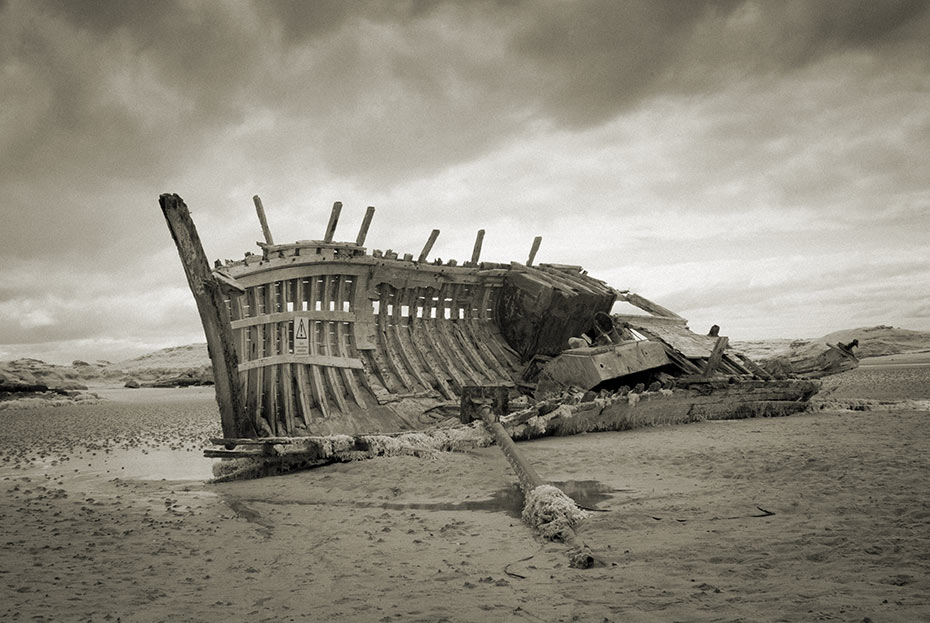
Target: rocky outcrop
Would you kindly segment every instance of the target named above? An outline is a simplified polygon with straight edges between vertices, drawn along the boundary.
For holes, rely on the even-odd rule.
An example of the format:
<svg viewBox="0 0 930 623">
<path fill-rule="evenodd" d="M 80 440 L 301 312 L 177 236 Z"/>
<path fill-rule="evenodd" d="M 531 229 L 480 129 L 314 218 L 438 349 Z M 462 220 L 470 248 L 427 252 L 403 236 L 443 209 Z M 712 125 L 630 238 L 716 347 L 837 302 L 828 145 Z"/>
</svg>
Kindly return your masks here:
<svg viewBox="0 0 930 623">
<path fill-rule="evenodd" d="M 211 366 L 202 366 L 198 368 L 193 368 L 174 374 L 163 376 L 152 382 L 141 383 L 145 387 L 161 387 L 166 388 L 210 385 L 214 385 L 214 378 Z"/>
</svg>

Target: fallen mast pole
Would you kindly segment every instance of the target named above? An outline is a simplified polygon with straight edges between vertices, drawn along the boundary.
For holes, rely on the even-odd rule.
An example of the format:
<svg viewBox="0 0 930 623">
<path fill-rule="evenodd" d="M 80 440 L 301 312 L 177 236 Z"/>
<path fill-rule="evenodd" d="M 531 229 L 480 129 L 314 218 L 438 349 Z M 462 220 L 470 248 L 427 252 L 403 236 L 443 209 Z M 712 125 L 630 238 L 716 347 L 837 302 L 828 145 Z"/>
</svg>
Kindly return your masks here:
<svg viewBox="0 0 930 623">
<path fill-rule="evenodd" d="M 477 406 L 477 411 L 486 428 L 492 435 L 518 477 L 525 501 L 531 495 L 534 490 L 546 484 L 532 466 L 517 448 L 513 440 L 492 412 L 490 406 L 485 403 Z M 558 537 L 572 550 L 571 559 L 571 567 L 588 568 L 595 564 L 595 559 L 590 549 L 576 533 L 571 526 L 563 526 Z M 559 491 L 561 495 L 565 494 Z"/>
</svg>

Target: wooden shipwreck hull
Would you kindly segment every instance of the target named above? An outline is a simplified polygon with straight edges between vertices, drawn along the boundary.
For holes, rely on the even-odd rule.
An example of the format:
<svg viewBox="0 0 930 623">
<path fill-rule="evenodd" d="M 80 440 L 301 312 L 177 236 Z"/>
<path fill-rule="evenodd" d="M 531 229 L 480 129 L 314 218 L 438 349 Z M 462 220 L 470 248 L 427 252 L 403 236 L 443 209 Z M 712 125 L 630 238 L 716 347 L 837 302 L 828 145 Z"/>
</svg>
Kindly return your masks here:
<svg viewBox="0 0 930 623">
<path fill-rule="evenodd" d="M 628 428 L 640 425 L 759 415 L 781 415 L 801 410 L 819 385 L 804 379 L 775 380 L 750 360 L 727 349 L 727 338 L 693 334 L 682 317 L 633 293 L 618 290 L 588 275 L 581 267 L 534 263 L 539 238 L 525 263 L 498 264 L 479 261 L 483 231 L 479 232 L 470 261 L 431 261 L 427 258 L 439 232 L 435 229 L 419 255 L 366 250 L 364 243 L 373 212 L 370 207 L 354 242 L 333 241 L 341 205 L 335 205 L 323 239 L 274 244 L 258 197 L 255 201 L 265 238 L 258 253 L 209 267 L 185 204 L 177 195 L 162 195 L 160 202 L 181 257 L 204 326 L 214 370 L 226 449 L 207 451 L 213 456 L 281 453 L 327 454 L 313 449 L 324 438 L 340 434 L 347 453 L 369 451 L 371 434 L 395 436 L 450 425 L 476 393 L 469 388 L 497 388 L 500 419 L 514 438 Z M 634 305 L 642 314 L 607 316 L 618 300 Z M 593 345 L 568 350 L 570 338 L 592 337 Z M 608 316 L 607 327 L 594 320 Z"/>
</svg>

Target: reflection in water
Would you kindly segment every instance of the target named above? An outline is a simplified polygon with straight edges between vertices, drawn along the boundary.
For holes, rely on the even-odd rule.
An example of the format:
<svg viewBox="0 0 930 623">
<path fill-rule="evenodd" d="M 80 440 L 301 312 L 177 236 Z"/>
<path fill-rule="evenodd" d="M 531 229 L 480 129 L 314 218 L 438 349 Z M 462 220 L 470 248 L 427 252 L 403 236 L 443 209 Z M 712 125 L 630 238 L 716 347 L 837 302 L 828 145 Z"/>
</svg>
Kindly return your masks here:
<svg viewBox="0 0 930 623">
<path fill-rule="evenodd" d="M 395 502 L 355 500 L 283 499 L 272 496 L 264 497 L 241 497 L 224 491 L 221 487 L 216 493 L 238 514 L 246 520 L 264 525 L 260 514 L 247 504 L 252 503 L 261 503 L 275 505 L 286 505 L 367 508 L 378 508 L 393 510 L 455 511 L 459 510 L 493 512 L 503 512 L 512 517 L 520 518 L 523 510 L 523 496 L 517 484 L 508 488 L 497 491 L 488 499 L 457 502 Z M 634 491 L 633 490 L 612 488 L 594 480 L 551 482 L 574 500 L 580 507 L 595 510 L 607 510 L 597 508 L 597 504 L 611 498 L 613 493 Z"/>
<path fill-rule="evenodd" d="M 60 479 L 68 482 L 89 484 L 118 478 L 123 479 L 153 480 L 204 481 L 212 478 L 213 459 L 205 458 L 200 450 L 176 450 L 168 448 L 116 448 L 103 450 L 75 452 L 65 460 L 53 458 L 35 459 L 18 467 L 0 467 L 0 477 L 16 477 L 21 476 Z"/>
</svg>

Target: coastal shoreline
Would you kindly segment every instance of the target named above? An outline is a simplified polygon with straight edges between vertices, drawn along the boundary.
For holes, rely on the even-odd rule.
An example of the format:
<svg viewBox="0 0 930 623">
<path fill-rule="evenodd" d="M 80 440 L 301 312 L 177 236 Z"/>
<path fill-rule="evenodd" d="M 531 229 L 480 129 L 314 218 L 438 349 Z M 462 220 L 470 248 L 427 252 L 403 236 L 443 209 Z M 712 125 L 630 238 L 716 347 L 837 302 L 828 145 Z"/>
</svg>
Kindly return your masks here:
<svg viewBox="0 0 930 623">
<path fill-rule="evenodd" d="M 0 617 L 9 620 L 217 621 L 222 619 L 391 621 L 569 620 L 866 620 L 921 620 L 930 616 L 930 510 L 921 484 L 928 481 L 929 412 L 910 403 L 874 404 L 865 412 L 832 408 L 832 402 L 866 400 L 880 386 L 912 401 L 927 400 L 928 368 L 861 369 L 826 380 L 823 401 L 809 412 L 784 418 L 713 422 L 546 439 L 519 445 L 543 477 L 582 497 L 596 512 L 577 530 L 602 563 L 588 571 L 568 568 L 564 545 L 540 541 L 519 519 L 515 479 L 496 447 L 424 458 L 396 457 L 332 465 L 286 476 L 216 485 L 197 479 L 122 477 L 116 457 L 143 451 L 197 462 L 199 444 L 217 424 L 212 388 L 117 390 L 102 412 L 92 405 L 3 413 L 0 528 L 7 537 L 0 565 Z M 111 471 L 90 470 L 80 461 L 94 454 L 109 458 Z M 30 461 L 44 452 L 46 463 L 70 457 L 39 472 Z"/>
</svg>

